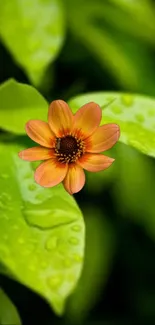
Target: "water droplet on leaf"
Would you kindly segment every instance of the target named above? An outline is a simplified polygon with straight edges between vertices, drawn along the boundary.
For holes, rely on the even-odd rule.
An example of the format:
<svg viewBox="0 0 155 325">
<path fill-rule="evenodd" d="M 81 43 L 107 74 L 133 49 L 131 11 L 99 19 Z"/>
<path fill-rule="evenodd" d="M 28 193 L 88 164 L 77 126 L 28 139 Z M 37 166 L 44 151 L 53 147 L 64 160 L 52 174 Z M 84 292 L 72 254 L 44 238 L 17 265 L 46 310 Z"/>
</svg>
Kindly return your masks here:
<svg viewBox="0 0 155 325">
<path fill-rule="evenodd" d="M 145 119 L 143 115 L 141 114 L 136 114 L 135 117 L 137 121 L 141 123 L 145 121 Z"/>
<path fill-rule="evenodd" d="M 35 197 L 37 200 L 41 201 L 45 198 L 44 197 L 42 193 L 38 193 Z"/>
<path fill-rule="evenodd" d="M 27 179 L 32 177 L 32 173 L 28 172 L 30 173 L 25 174 L 24 179 Z"/>
<path fill-rule="evenodd" d="M 61 285 L 62 281 L 62 276 L 56 275 L 54 276 L 53 276 L 47 279 L 48 284 L 52 290 L 55 289 L 56 289 Z"/>
<path fill-rule="evenodd" d="M 129 94 L 124 94 L 123 96 L 122 94 L 121 100 L 122 98 L 122 103 L 126 106 L 132 106 L 133 104 L 133 100 L 134 102 L 133 96 Z"/>
<path fill-rule="evenodd" d="M 78 262 L 82 262 L 83 261 L 83 257 L 77 254 L 75 254 L 73 255 L 74 261 Z"/>
<path fill-rule="evenodd" d="M 67 223 L 72 222 L 72 220 L 75 220 L 75 216 L 73 215 L 68 214 L 68 212 L 62 210 L 58 210 L 50 208 L 49 209 L 45 207 L 46 208 L 34 209 L 24 209 L 23 214 L 27 223 L 32 226 L 35 226 L 41 229 L 48 229 L 52 227 L 59 226 L 59 225 Z"/>
<path fill-rule="evenodd" d="M 45 246 L 47 250 L 52 250 L 56 248 L 57 246 L 58 238 L 56 237 L 49 237 L 51 238 L 47 239 Z"/>
<path fill-rule="evenodd" d="M 71 259 L 67 258 L 69 259 L 65 259 L 64 262 L 64 266 L 67 267 L 71 267 L 73 263 L 72 263 Z"/>
<path fill-rule="evenodd" d="M 82 228 L 78 225 L 74 225 L 74 227 L 73 225 L 71 229 L 76 232 L 79 232 L 81 229 Z"/>
<path fill-rule="evenodd" d="M 111 111 L 112 109 L 113 113 L 117 114 L 121 114 L 123 110 L 122 109 L 120 106 L 111 106 Z"/>
<path fill-rule="evenodd" d="M 77 238 L 73 237 L 72 236 L 69 240 L 70 243 L 74 245 L 78 245 L 79 241 Z"/>
<path fill-rule="evenodd" d="M 28 187 L 28 188 L 30 191 L 34 191 L 36 189 L 36 185 L 34 184 L 30 184 Z"/>
</svg>

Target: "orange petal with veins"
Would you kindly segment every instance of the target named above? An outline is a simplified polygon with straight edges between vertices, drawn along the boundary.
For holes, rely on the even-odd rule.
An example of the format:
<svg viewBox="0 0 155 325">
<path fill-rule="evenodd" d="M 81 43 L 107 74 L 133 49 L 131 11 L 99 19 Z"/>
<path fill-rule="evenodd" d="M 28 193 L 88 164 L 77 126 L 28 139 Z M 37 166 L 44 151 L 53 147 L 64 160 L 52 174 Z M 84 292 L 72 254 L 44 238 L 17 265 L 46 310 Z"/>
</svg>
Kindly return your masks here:
<svg viewBox="0 0 155 325">
<path fill-rule="evenodd" d="M 48 121 L 51 128 L 57 137 L 60 137 L 70 132 L 73 122 L 73 115 L 67 103 L 62 100 L 54 100 L 50 105 L 48 115 Z"/>
<path fill-rule="evenodd" d="M 75 164 L 69 166 L 67 174 L 63 182 L 64 187 L 68 193 L 72 195 L 73 194 L 79 192 L 83 187 L 85 183 L 85 174 L 82 168 L 79 166 Z"/>
<path fill-rule="evenodd" d="M 48 123 L 45 122 L 40 120 L 31 120 L 26 123 L 26 131 L 28 135 L 32 140 L 41 145 L 48 148 L 53 148 L 55 144 L 55 137 L 48 124 Z"/>
<path fill-rule="evenodd" d="M 85 140 L 86 141 L 85 146 L 86 144 L 86 152 L 97 153 L 105 151 L 110 149 L 118 140 L 120 136 L 120 129 L 118 125 L 116 124 L 105 124 L 107 125 L 100 126 L 90 137 Z"/>
<path fill-rule="evenodd" d="M 87 170 L 93 172 L 97 172 L 106 169 L 113 163 L 115 159 L 105 156 L 101 154 L 92 154 L 86 153 L 80 158 L 79 159 L 77 162 L 78 165 Z"/>
<path fill-rule="evenodd" d="M 68 166 L 67 164 L 63 164 L 58 162 L 55 158 L 52 158 L 40 164 L 35 173 L 35 181 L 40 185 L 44 187 L 52 187 L 62 182 L 66 175 L 67 174 Z"/>
<path fill-rule="evenodd" d="M 42 147 L 35 147 L 27 149 L 26 149 L 22 151 L 18 154 L 21 159 L 29 161 L 35 161 L 49 159 L 53 157 L 54 155 L 54 150 L 52 149 L 50 149 Z"/>
<path fill-rule="evenodd" d="M 74 116 L 74 122 L 73 129 L 73 133 L 77 134 L 78 137 L 78 132 L 82 139 L 84 139 L 88 137 L 96 130 L 100 123 L 102 115 L 102 113 L 101 109 L 99 105 L 93 102 L 91 102 L 86 104 L 79 109 Z"/>
</svg>

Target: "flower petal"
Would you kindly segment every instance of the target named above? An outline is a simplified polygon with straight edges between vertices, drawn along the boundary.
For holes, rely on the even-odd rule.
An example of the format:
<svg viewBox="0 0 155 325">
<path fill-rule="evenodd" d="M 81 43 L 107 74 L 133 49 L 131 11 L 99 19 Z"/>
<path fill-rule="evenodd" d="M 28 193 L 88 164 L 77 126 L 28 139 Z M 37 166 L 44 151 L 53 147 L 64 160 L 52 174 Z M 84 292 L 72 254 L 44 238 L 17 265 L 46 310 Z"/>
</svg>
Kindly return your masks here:
<svg viewBox="0 0 155 325">
<path fill-rule="evenodd" d="M 101 109 L 99 105 L 93 102 L 90 102 L 81 107 L 76 113 L 74 117 L 74 122 L 73 131 L 74 129 L 77 134 L 79 129 L 80 135 L 80 137 L 83 139 L 87 138 L 89 136 L 96 130 L 100 123 L 102 115 L 102 113 Z"/>
<path fill-rule="evenodd" d="M 59 163 L 54 157 L 53 159 L 49 159 L 49 160 L 40 164 L 35 173 L 35 181 L 40 185 L 44 187 L 52 187 L 62 182 L 65 177 L 67 172 L 68 166 L 67 164 Z"/>
<path fill-rule="evenodd" d="M 79 166 L 75 164 L 71 165 L 69 165 L 69 168 L 66 176 L 63 182 L 64 187 L 68 193 L 72 195 L 73 194 L 79 192 L 83 187 L 85 183 L 85 174 L 82 168 Z"/>
<path fill-rule="evenodd" d="M 49 124 L 52 130 L 55 134 L 58 137 L 62 136 L 70 132 L 73 122 L 73 115 L 67 103 L 62 100 L 54 100 L 50 105 L 49 109 L 48 118 Z"/>
<path fill-rule="evenodd" d="M 40 120 L 31 120 L 26 123 L 26 131 L 29 137 L 34 141 L 45 147 L 51 148 L 54 147 L 55 143 L 55 137 L 50 128 L 48 124 L 48 123 L 45 122 Z"/>
<path fill-rule="evenodd" d="M 86 153 L 79 159 L 77 163 L 83 168 L 89 171 L 94 172 L 100 171 L 106 169 L 113 163 L 115 159 L 105 156 L 101 154 L 92 154 Z"/>
<path fill-rule="evenodd" d="M 24 160 L 31 161 L 43 160 L 47 159 L 52 158 L 54 154 L 54 150 L 53 149 L 49 149 L 42 147 L 32 147 L 34 148 L 30 148 L 22 151 L 18 154 L 20 158 Z"/>
<path fill-rule="evenodd" d="M 120 129 L 118 125 L 116 124 L 105 124 L 107 125 L 100 126 L 90 137 L 86 139 L 86 152 L 98 153 L 101 152 L 105 151 L 109 149 L 118 141 L 120 134 Z"/>
</svg>

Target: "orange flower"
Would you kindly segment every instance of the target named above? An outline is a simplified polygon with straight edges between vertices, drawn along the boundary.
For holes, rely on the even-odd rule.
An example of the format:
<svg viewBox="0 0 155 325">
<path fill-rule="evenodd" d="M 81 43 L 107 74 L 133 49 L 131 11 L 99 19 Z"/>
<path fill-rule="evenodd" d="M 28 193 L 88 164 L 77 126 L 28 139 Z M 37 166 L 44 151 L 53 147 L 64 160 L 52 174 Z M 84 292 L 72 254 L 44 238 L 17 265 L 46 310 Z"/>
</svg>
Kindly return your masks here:
<svg viewBox="0 0 155 325">
<path fill-rule="evenodd" d="M 24 150 L 19 153 L 19 157 L 24 160 L 33 161 L 42 160 L 46 160 L 45 162 L 41 163 L 35 172 L 35 181 L 43 187 L 52 187 L 62 182 L 66 191 L 72 194 L 81 190 L 85 183 L 85 174 L 83 169 L 93 172 L 101 171 L 107 168 L 113 163 L 114 159 L 103 155 L 99 153 L 109 149 L 117 142 L 120 134 L 120 130 L 118 124 L 108 124 L 101 126 L 99 126 L 102 114 L 101 109 L 96 103 L 91 102 L 82 106 L 74 115 L 67 104 L 61 100 L 56 100 L 50 104 L 48 116 L 48 123 L 38 120 L 30 120 L 26 125 L 26 131 L 29 137 L 41 146 L 39 146 Z"/>
</svg>

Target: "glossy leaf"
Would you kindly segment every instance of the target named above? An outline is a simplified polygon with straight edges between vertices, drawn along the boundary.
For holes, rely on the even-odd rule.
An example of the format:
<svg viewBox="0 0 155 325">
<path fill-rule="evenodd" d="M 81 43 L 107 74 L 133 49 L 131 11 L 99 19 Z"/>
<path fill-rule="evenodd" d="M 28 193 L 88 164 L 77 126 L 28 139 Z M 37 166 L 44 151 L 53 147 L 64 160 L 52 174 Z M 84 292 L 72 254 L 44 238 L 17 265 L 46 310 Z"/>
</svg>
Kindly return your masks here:
<svg viewBox="0 0 155 325">
<path fill-rule="evenodd" d="M 13 304 L 9 298 L 1 288 L 0 290 L 0 324 L 3 325 L 21 325 L 20 317 L 19 316 L 16 308 Z"/>
<path fill-rule="evenodd" d="M 25 134 L 25 124 L 28 120 L 32 119 L 36 119 L 47 120 L 48 104 L 41 94 L 33 87 L 25 84 L 19 83 L 12 79 L 11 79 L 3 83 L 0 87 L 0 127 L 4 130 L 12 132 L 16 134 Z"/>
<path fill-rule="evenodd" d="M 96 210 L 90 209 L 85 211 L 86 229 L 86 246 L 84 266 L 83 270 L 82 275 L 76 288 L 73 294 L 70 296 L 66 316 L 70 319 L 74 319 L 75 324 L 82 324 L 84 319 L 88 314 L 95 304 L 108 280 L 108 276 L 110 272 L 112 266 L 112 262 L 116 246 L 116 240 L 114 232 L 110 222 L 108 222 L 101 211 L 94 209 Z"/>
<path fill-rule="evenodd" d="M 12 54 L 14 58 L 26 72 L 31 80 L 35 84 L 39 84 L 49 63 L 53 61 L 59 50 L 62 44 L 64 36 L 64 17 L 61 2 L 60 0 L 48 0 L 44 1 L 40 0 L 20 0 L 22 1 L 14 0 L 6 0 L 0 2 L 0 16 L 1 20 L 0 29 L 0 35 L 3 42 Z"/>
<path fill-rule="evenodd" d="M 34 172 L 30 163 L 20 160 L 17 154 L 21 147 L 9 144 L 5 145 L 0 144 L 0 151 L 0 226 L 0 262 L 9 272 L 13 278 L 35 291 L 44 297 L 59 315 L 63 312 L 66 297 L 70 294 L 76 284 L 81 272 L 84 250 L 84 224 L 80 210 L 72 197 L 59 185 L 51 189 L 42 188 L 33 181 L 33 176 Z"/>
<path fill-rule="evenodd" d="M 151 156 L 155 157 L 155 99 L 147 96 L 141 95 L 123 93 L 111 92 L 100 92 L 96 93 L 91 93 L 79 96 L 70 100 L 69 104 L 72 108 L 74 112 L 82 105 L 91 101 L 98 103 L 103 109 L 102 125 L 111 122 L 116 123 L 120 126 L 121 134 L 120 141 L 126 144 L 134 147 L 144 153 Z"/>
</svg>

